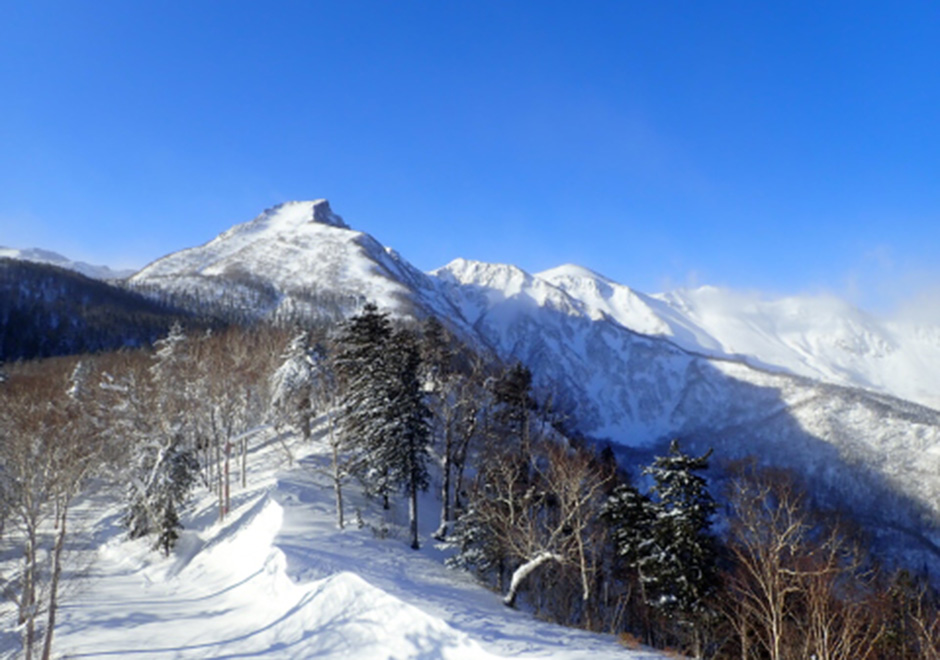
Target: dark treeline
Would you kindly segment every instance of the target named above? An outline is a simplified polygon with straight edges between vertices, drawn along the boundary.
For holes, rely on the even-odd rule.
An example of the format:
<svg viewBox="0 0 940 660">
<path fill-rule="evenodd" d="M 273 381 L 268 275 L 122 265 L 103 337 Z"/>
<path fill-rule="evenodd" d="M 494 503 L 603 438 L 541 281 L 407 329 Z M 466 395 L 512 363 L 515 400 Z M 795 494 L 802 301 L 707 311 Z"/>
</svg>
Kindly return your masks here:
<svg viewBox="0 0 940 660">
<path fill-rule="evenodd" d="M 50 265 L 0 258 L 0 360 L 9 361 L 110 350 L 148 345 L 165 334 L 175 321 L 195 322 L 193 316 L 171 305 L 161 303 L 108 283 L 88 278 L 78 273 Z"/>
<path fill-rule="evenodd" d="M 200 275 L 192 287 L 188 287 L 178 277 L 174 286 L 167 286 L 159 281 L 127 282 L 122 286 L 166 308 L 182 310 L 198 318 L 209 318 L 221 323 L 249 326 L 261 321 L 283 327 L 300 326 L 323 329 L 335 325 L 352 311 L 360 307 L 365 303 L 360 297 L 337 293 L 327 288 L 322 290 L 312 287 L 291 289 L 287 296 L 268 281 L 246 272 L 238 273 L 227 272 L 221 276 Z"/>
<path fill-rule="evenodd" d="M 382 506 L 408 506 L 411 547 L 419 548 L 418 503 L 438 502 L 441 523 L 432 536 L 454 547 L 450 564 L 471 570 L 509 605 L 566 625 L 619 634 L 625 644 L 648 644 L 700 657 L 751 660 L 940 658 L 940 624 L 937 595 L 922 577 L 882 569 L 851 522 L 835 512 L 815 510 L 790 476 L 749 462 L 723 465 L 724 486 L 713 493 L 707 466 L 722 457 L 690 455 L 675 441 L 646 467 L 642 479 L 619 466 L 612 451 L 566 433 L 568 419 L 532 387 L 532 374 L 521 364 L 505 365 L 471 350 L 433 318 L 420 324 L 391 318 L 370 304 L 349 320 L 290 329 L 270 326 L 208 330 L 173 326 L 151 348 L 11 364 L 0 387 L 0 550 L 22 557 L 17 574 L 4 577 L 3 594 L 19 611 L 25 655 L 50 657 L 60 579 L 69 579 L 60 562 L 72 533 L 68 515 L 75 498 L 105 488 L 120 496 L 128 534 L 169 555 L 179 535 L 182 509 L 195 489 L 209 489 L 217 497 L 219 517 L 227 515 L 232 492 L 246 485 L 252 445 L 263 438 L 281 446 L 289 462 L 297 448 L 287 438 L 324 443 L 339 527 L 345 526 L 344 490 L 359 488 Z M 433 487 L 436 499 L 417 496 Z"/>
</svg>

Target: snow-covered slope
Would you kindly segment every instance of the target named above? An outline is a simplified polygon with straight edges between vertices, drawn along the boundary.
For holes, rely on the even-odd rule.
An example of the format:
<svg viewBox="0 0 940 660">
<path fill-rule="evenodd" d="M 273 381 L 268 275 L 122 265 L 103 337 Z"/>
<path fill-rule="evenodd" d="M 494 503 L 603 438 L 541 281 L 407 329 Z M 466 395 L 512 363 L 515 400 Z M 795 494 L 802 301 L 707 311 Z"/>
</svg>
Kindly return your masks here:
<svg viewBox="0 0 940 660">
<path fill-rule="evenodd" d="M 666 337 L 690 351 L 738 359 L 759 367 L 779 370 L 850 387 L 859 387 L 896 396 L 940 409 L 940 328 L 916 323 L 882 321 L 833 296 L 806 296 L 769 300 L 757 294 L 744 294 L 708 286 L 692 290 L 682 290 L 649 296 L 632 290 L 588 270 L 568 265 L 537 274 L 584 304 L 586 313 L 593 318 L 605 316 L 636 332 Z"/>
<path fill-rule="evenodd" d="M 126 278 L 133 274 L 134 270 L 115 270 L 103 265 L 94 265 L 78 261 L 73 261 L 62 255 L 51 251 L 36 248 L 24 250 L 0 246 L 0 258 L 4 257 L 18 260 L 49 264 L 77 272 L 89 278 L 101 280 L 114 280 Z"/>
<path fill-rule="evenodd" d="M 444 567 L 441 551 L 430 544 L 437 517 L 431 497 L 421 503 L 429 515 L 421 530 L 425 549 L 414 553 L 399 536 L 399 512 L 385 513 L 349 489 L 349 507 L 361 510 L 367 526 L 335 529 L 330 487 L 320 469 L 329 461 L 325 442 L 290 441 L 300 460 L 289 467 L 280 442 L 265 430 L 254 440 L 246 489 L 234 488 L 234 509 L 223 523 L 216 522 L 217 502 L 206 492 L 183 522 L 186 526 L 174 555 L 167 559 L 148 550 L 145 541 L 126 541 L 115 504 L 102 500 L 97 508 L 86 503 L 79 516 L 91 521 L 92 528 L 77 526 L 72 533 L 89 531 L 102 541 L 89 558 L 72 557 L 73 565 L 89 564 L 81 584 L 65 595 L 55 639 L 56 653 L 69 658 L 297 658 L 486 660 L 500 658 L 526 658 L 655 660 L 666 656 L 653 651 L 627 650 L 610 635 L 595 635 L 540 622 L 527 613 L 505 608 L 499 596 L 476 584 L 468 574 Z M 11 609 L 0 606 L 0 657 L 16 657 L 16 637 Z M 377 538 L 372 528 L 389 528 L 390 538 Z"/>
<path fill-rule="evenodd" d="M 252 221 L 235 226 L 204 245 L 174 253 L 152 263 L 130 278 L 128 285 L 143 291 L 160 291 L 183 295 L 197 301 L 238 307 L 257 318 L 315 318 L 321 316 L 325 307 L 336 313 L 348 312 L 368 299 L 402 314 L 413 313 L 416 307 L 447 316 L 452 310 L 428 308 L 436 302 L 426 295 L 431 283 L 429 278 L 367 234 L 351 230 L 331 209 L 327 200 L 309 202 L 293 202 L 282 204 L 266 211 Z"/>
</svg>

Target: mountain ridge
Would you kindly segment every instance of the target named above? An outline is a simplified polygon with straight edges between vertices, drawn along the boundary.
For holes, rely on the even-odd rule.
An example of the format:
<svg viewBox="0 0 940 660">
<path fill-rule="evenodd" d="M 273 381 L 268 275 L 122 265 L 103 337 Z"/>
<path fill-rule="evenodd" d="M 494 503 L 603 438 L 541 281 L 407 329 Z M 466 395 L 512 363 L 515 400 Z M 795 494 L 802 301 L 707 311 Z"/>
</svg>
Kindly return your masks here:
<svg viewBox="0 0 940 660">
<path fill-rule="evenodd" d="M 58 253 L 40 248 L 32 248 L 22 249 L 0 246 L 0 258 L 7 258 L 22 261 L 52 265 L 77 272 L 92 279 L 103 280 L 119 280 L 133 275 L 136 271 L 132 269 L 114 269 L 104 265 L 95 265 L 80 261 L 74 261 Z"/>
</svg>

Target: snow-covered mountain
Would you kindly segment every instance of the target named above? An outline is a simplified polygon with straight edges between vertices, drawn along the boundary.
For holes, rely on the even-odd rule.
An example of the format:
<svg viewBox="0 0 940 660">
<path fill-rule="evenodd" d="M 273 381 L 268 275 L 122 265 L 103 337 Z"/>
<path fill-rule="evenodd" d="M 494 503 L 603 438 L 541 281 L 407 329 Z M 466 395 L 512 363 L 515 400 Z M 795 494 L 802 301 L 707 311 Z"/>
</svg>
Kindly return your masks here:
<svg viewBox="0 0 940 660">
<path fill-rule="evenodd" d="M 369 298 L 400 315 L 439 315 L 473 344 L 490 349 L 506 360 L 520 359 L 530 367 L 543 394 L 551 394 L 555 407 L 570 414 L 570 425 L 586 435 L 640 448 L 677 435 L 728 458 L 757 455 L 765 462 L 792 467 L 813 483 L 818 498 L 847 503 L 873 520 L 878 529 L 903 529 L 922 551 L 940 560 L 940 536 L 933 537 L 940 505 L 940 413 L 929 407 L 940 388 L 940 329 L 883 323 L 842 302 L 825 298 L 791 298 L 773 302 L 710 288 L 651 296 L 632 290 L 584 268 L 567 265 L 534 275 L 513 266 L 458 260 L 426 275 L 368 235 L 351 230 L 323 200 L 282 204 L 198 247 L 175 253 L 155 262 L 131 278 L 128 285 L 150 293 L 169 292 L 204 301 L 222 301 L 247 308 L 257 317 L 319 316 L 327 303 L 334 314 L 351 312 Z"/>
<path fill-rule="evenodd" d="M 585 304 L 586 312 L 595 319 L 605 315 L 637 332 L 666 337 L 688 350 L 716 356 L 740 359 L 758 367 L 783 371 L 850 387 L 859 387 L 893 395 L 940 409 L 940 328 L 904 321 L 882 321 L 835 297 L 820 295 L 768 300 L 756 294 L 744 294 L 709 286 L 654 295 L 642 294 L 578 266 L 566 265 L 537 275 Z"/>
<path fill-rule="evenodd" d="M 139 290 L 166 292 L 191 300 L 240 307 L 256 318 L 318 318 L 325 313 L 345 313 L 369 300 L 404 314 L 415 313 L 451 316 L 454 311 L 434 294 L 431 280 L 390 249 L 384 247 L 368 234 L 351 230 L 339 216 L 333 213 L 327 200 L 309 202 L 289 202 L 267 210 L 252 221 L 235 226 L 204 245 L 176 252 L 150 264 L 129 279 L 128 285 Z"/>
<path fill-rule="evenodd" d="M 533 370 L 537 385 L 551 393 L 555 406 L 569 412 L 579 431 L 632 447 L 679 436 L 703 448 L 712 447 L 726 459 L 754 455 L 766 463 L 792 468 L 811 483 L 817 497 L 826 503 L 848 503 L 880 529 L 902 529 L 914 539 L 925 522 L 932 529 L 940 507 L 940 412 L 902 399 L 788 373 L 785 369 L 758 367 L 759 359 L 723 356 L 717 351 L 693 351 L 683 347 L 667 329 L 682 320 L 662 300 L 629 291 L 580 268 L 566 267 L 536 277 L 514 267 L 458 260 L 435 272 L 447 294 L 486 344 L 497 347 L 504 357 L 520 359 Z M 920 549 L 940 558 L 938 547 L 929 544 Z M 626 326 L 635 324 L 653 334 L 643 334 Z"/>
<path fill-rule="evenodd" d="M 117 270 L 101 265 L 94 265 L 79 261 L 73 261 L 62 255 L 51 251 L 36 248 L 28 249 L 18 249 L 0 246 L 0 258 L 8 258 L 32 262 L 49 264 L 77 272 L 89 278 L 100 280 L 117 280 L 126 278 L 133 274 L 135 270 Z"/>
</svg>

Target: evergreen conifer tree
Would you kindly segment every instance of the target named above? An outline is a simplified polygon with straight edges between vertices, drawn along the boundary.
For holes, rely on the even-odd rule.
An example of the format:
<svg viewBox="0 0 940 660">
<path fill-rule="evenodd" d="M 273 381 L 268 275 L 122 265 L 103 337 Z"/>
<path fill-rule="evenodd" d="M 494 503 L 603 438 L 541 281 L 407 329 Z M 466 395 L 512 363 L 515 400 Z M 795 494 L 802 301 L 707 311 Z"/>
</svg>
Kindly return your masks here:
<svg viewBox="0 0 940 660">
<path fill-rule="evenodd" d="M 177 441 L 165 447 L 150 442 L 139 449 L 135 456 L 135 464 L 131 466 L 130 500 L 124 521 L 129 530 L 129 538 L 137 538 L 155 533 L 157 537 L 153 547 L 163 550 L 168 556 L 178 537 L 178 530 L 182 528 L 177 511 L 187 500 L 199 472 L 199 465 L 192 451 Z"/>
<path fill-rule="evenodd" d="M 717 580 L 715 540 L 710 533 L 711 518 L 715 510 L 715 503 L 708 490 L 706 480 L 698 472 L 707 469 L 711 451 L 702 456 L 695 457 L 682 453 L 677 440 L 672 440 L 668 456 L 659 457 L 643 472 L 652 476 L 655 482 L 653 490 L 657 506 L 656 516 L 652 524 L 652 547 L 640 557 L 639 568 L 652 606 L 670 618 L 689 628 L 707 616 L 707 598 L 715 591 Z"/>
<path fill-rule="evenodd" d="M 282 362 L 271 377 L 271 402 L 276 426 L 282 422 L 286 422 L 300 429 L 305 441 L 310 439 L 312 417 L 314 413 L 312 400 L 318 366 L 316 353 L 310 344 L 309 333 L 303 331 L 292 338 L 282 356 Z"/>
<path fill-rule="evenodd" d="M 412 331 L 404 329 L 393 334 L 389 343 L 390 378 L 388 382 L 389 390 L 389 404 L 387 410 L 387 437 L 382 447 L 381 458 L 387 466 L 390 480 L 404 489 L 408 497 L 411 545 L 415 550 L 419 548 L 417 522 L 417 493 L 427 489 L 429 485 L 428 469 L 430 430 L 429 422 L 430 412 L 424 400 L 424 394 L 419 375 L 421 362 L 417 339 Z"/>
<path fill-rule="evenodd" d="M 617 486 L 606 501 L 601 513 L 603 520 L 607 523 L 616 554 L 621 557 L 629 568 L 636 570 L 642 561 L 647 560 L 652 549 L 652 532 L 657 512 L 656 508 L 649 498 L 641 493 L 631 484 L 625 483 Z"/>
<path fill-rule="evenodd" d="M 529 426 L 529 411 L 536 408 L 535 402 L 531 395 L 532 379 L 531 371 L 519 361 L 501 373 L 492 386 L 494 400 L 497 405 L 495 417 L 495 421 L 502 426 L 505 433 L 517 440 L 524 453 L 528 453 L 530 441 Z"/>
<path fill-rule="evenodd" d="M 155 548 L 162 548 L 167 555 L 178 537 L 179 521 L 178 510 L 188 498 L 199 472 L 199 465 L 193 444 L 187 433 L 190 414 L 186 374 L 187 363 L 186 338 L 179 324 L 174 324 L 167 337 L 157 342 L 154 361 L 149 370 L 149 382 L 139 382 L 131 378 L 119 385 L 112 385 L 107 388 L 124 400 L 114 411 L 121 417 L 127 417 L 119 422 L 131 432 L 130 437 L 134 443 L 130 456 L 127 510 L 124 519 L 131 538 L 157 533 Z"/>
<path fill-rule="evenodd" d="M 389 422 L 387 407 L 391 399 L 389 342 L 391 335 L 391 326 L 387 313 L 380 312 L 374 303 L 367 303 L 361 313 L 351 318 L 343 325 L 337 342 L 336 369 L 345 389 L 342 404 L 342 431 L 346 444 L 352 451 L 349 464 L 349 471 L 359 478 L 369 496 L 382 496 L 386 509 L 388 495 L 392 486 L 388 466 L 383 457 Z"/>
<path fill-rule="evenodd" d="M 388 316 L 371 303 L 346 323 L 338 341 L 337 370 L 345 382 L 345 395 L 342 403 L 344 435 L 355 456 L 351 462 L 351 471 L 359 477 L 369 495 L 382 495 L 384 507 L 388 508 L 388 495 L 396 487 L 402 488 L 408 496 L 412 547 L 418 548 L 417 517 L 417 492 L 427 488 L 429 481 L 427 468 L 430 412 L 425 402 L 421 378 L 421 357 L 416 335 L 408 329 L 392 333 Z"/>
</svg>

